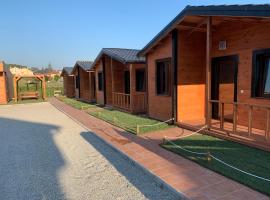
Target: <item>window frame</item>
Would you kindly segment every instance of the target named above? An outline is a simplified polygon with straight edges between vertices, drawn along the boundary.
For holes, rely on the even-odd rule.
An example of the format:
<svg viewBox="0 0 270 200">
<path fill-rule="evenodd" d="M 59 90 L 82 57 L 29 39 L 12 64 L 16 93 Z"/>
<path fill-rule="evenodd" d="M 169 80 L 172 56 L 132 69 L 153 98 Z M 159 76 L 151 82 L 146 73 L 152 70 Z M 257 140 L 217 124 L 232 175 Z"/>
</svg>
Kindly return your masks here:
<svg viewBox="0 0 270 200">
<path fill-rule="evenodd" d="M 267 69 L 266 64 L 266 59 L 268 58 L 270 63 L 270 49 L 261 49 L 263 50 L 259 50 L 253 51 L 252 64 L 252 72 L 251 91 L 251 97 L 253 98 L 266 99 L 270 99 L 270 94 L 264 94 L 265 82 L 267 77 L 267 73 L 265 73 Z M 263 65 L 262 63 L 263 61 Z"/>
<path fill-rule="evenodd" d="M 138 92 L 146 92 L 146 69 L 144 68 L 137 68 L 135 71 L 135 91 Z M 138 90 L 137 83 L 137 73 L 139 72 L 143 72 L 144 73 L 143 86 L 142 90 Z"/>
<path fill-rule="evenodd" d="M 157 59 L 155 62 L 155 90 L 156 96 L 171 96 L 171 73 L 172 63 L 172 59 L 170 56 L 169 58 Z M 163 62 L 168 62 L 169 64 L 169 66 L 167 70 L 166 70 L 168 75 L 167 76 L 167 91 L 163 93 L 158 93 L 158 88 L 157 84 L 158 78 L 158 73 L 157 69 L 158 67 L 158 63 L 162 63 Z"/>
<path fill-rule="evenodd" d="M 103 91 L 104 90 L 103 81 L 103 72 L 99 71 L 101 72 L 98 72 L 98 91 Z"/>
</svg>

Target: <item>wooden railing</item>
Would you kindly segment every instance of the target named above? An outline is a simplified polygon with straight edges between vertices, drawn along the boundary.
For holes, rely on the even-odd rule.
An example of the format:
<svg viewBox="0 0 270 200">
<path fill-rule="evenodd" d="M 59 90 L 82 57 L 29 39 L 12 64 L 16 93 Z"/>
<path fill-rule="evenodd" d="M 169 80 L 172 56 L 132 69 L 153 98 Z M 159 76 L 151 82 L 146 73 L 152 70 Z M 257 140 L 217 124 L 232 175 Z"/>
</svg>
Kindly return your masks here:
<svg viewBox="0 0 270 200">
<path fill-rule="evenodd" d="M 261 127 L 257 129 L 263 131 L 264 131 L 264 136 L 266 141 L 270 141 L 270 133 L 269 135 L 270 128 L 270 124 L 269 126 L 270 120 L 270 106 L 259 105 L 255 104 L 244 103 L 236 102 L 228 102 L 216 100 L 209 100 L 211 111 L 210 113 L 212 114 L 212 108 L 214 104 L 218 104 L 219 110 L 219 126 L 220 130 L 226 131 L 224 127 L 225 119 L 224 115 L 225 116 L 224 112 L 225 108 L 225 105 L 231 105 L 232 107 L 232 134 L 237 134 L 237 131 L 238 125 L 241 126 L 247 127 L 247 133 L 249 138 L 253 134 L 252 130 L 254 129 L 253 125 L 254 119 L 255 119 L 253 115 L 254 113 L 254 109 L 264 110 L 266 112 L 265 123 L 265 127 Z M 248 122 L 243 125 L 238 123 L 238 109 L 240 106 L 244 107 L 248 109 L 247 121 Z M 210 129 L 212 128 L 216 128 L 211 123 L 208 125 Z"/>
<path fill-rule="evenodd" d="M 128 110 L 130 110 L 130 94 L 127 94 L 114 92 L 112 94 L 113 106 L 123 109 Z"/>
</svg>

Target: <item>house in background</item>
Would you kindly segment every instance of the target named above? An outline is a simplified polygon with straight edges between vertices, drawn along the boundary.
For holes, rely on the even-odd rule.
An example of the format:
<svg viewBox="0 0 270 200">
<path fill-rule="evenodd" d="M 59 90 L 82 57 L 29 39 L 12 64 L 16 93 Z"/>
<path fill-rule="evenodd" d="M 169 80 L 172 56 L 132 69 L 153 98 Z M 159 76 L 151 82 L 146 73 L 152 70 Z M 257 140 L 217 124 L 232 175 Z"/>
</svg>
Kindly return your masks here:
<svg viewBox="0 0 270 200">
<path fill-rule="evenodd" d="M 2 61 L 0 61 L 0 104 L 7 104 L 13 97 L 13 82 L 12 75 L 7 65 Z"/>
<path fill-rule="evenodd" d="M 146 94 L 147 90 L 146 85 L 146 73 L 145 59 L 143 56 L 139 57 L 137 56 L 138 50 L 131 49 L 109 48 L 103 48 L 95 60 L 93 66 L 95 70 L 97 90 L 96 93 L 96 99 L 98 104 L 112 106 L 129 112 L 136 113 L 145 113 L 147 110 L 147 98 Z"/>
<path fill-rule="evenodd" d="M 64 95 L 70 98 L 74 98 L 75 96 L 75 82 L 74 77 L 71 73 L 73 69 L 72 67 L 64 67 L 62 71 L 61 75 L 63 78 Z"/>
<path fill-rule="evenodd" d="M 92 66 L 93 62 L 89 61 L 77 61 L 72 70 L 71 74 L 74 75 L 75 85 L 75 98 L 76 98 L 83 101 L 90 102 L 94 102 L 96 98 L 95 97 L 95 79 L 94 72 L 92 68 Z"/>
<path fill-rule="evenodd" d="M 150 117 L 162 120 L 173 118 L 177 124 L 193 129 L 207 125 L 209 133 L 228 138 L 258 147 L 270 149 L 270 138 L 269 134 L 270 124 L 270 56 L 270 5 L 235 5 L 229 6 L 223 5 L 221 6 L 188 6 L 139 52 L 139 56 L 146 56 L 148 70 L 148 113 Z"/>
</svg>

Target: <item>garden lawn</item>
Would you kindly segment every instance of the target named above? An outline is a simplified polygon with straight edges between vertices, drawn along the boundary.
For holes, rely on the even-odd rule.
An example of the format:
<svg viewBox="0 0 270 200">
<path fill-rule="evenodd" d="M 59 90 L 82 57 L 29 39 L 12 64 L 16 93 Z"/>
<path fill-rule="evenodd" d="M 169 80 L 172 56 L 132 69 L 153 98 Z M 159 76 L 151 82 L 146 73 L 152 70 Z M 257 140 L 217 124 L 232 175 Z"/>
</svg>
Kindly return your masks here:
<svg viewBox="0 0 270 200">
<path fill-rule="evenodd" d="M 270 153 L 268 152 L 253 148 L 233 142 L 220 139 L 214 137 L 197 134 L 192 136 L 181 139 L 173 142 L 178 145 L 185 149 L 197 152 L 210 152 L 214 156 L 226 162 L 227 163 L 247 172 L 269 179 L 270 179 Z M 270 196 L 270 182 L 269 182 L 252 177 L 237 171 L 226 166 L 215 160 L 208 161 L 204 156 L 199 157 L 195 155 L 175 147 L 175 146 L 168 142 L 164 144 L 163 143 L 162 147 L 176 153 L 189 159 L 203 166 L 241 183 Z"/>
<path fill-rule="evenodd" d="M 92 104 L 85 103 L 72 99 L 64 97 L 59 97 L 60 100 L 73 107 L 78 109 L 82 109 L 82 108 L 87 111 L 87 113 L 95 117 L 105 121 L 116 126 L 135 134 L 142 134 L 148 132 L 166 129 L 171 127 L 173 127 L 165 123 L 153 126 L 141 127 L 139 127 L 139 133 L 137 133 L 137 125 L 141 126 L 144 125 L 151 125 L 156 124 L 161 122 L 156 120 L 155 120 L 147 118 L 147 117 L 135 115 L 124 112 L 109 108 L 104 107 L 100 107 L 96 105 Z"/>
<path fill-rule="evenodd" d="M 75 99 L 65 97 L 61 96 L 56 98 L 58 98 L 58 99 L 67 104 L 77 109 L 83 110 L 91 108 L 95 108 L 96 106 L 92 104 L 87 103 L 75 100 Z"/>
</svg>

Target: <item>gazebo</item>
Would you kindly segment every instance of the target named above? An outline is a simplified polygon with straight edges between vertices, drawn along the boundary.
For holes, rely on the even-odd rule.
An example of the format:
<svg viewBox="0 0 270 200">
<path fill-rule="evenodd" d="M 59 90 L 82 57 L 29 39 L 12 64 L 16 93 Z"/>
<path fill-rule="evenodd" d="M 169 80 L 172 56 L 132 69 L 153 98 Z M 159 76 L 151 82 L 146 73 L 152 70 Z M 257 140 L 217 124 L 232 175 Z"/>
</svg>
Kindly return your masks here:
<svg viewBox="0 0 270 200">
<path fill-rule="evenodd" d="M 39 81 L 41 82 L 42 88 L 42 99 L 46 100 L 46 84 L 44 75 L 28 75 L 24 76 L 16 75 L 13 77 L 14 89 L 14 99 L 16 103 L 18 100 L 18 84 L 19 80 L 21 80 L 23 78 L 34 78 Z M 31 98 L 32 96 L 34 99 L 34 95 L 30 92 L 28 92 L 27 97 Z"/>
</svg>

